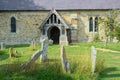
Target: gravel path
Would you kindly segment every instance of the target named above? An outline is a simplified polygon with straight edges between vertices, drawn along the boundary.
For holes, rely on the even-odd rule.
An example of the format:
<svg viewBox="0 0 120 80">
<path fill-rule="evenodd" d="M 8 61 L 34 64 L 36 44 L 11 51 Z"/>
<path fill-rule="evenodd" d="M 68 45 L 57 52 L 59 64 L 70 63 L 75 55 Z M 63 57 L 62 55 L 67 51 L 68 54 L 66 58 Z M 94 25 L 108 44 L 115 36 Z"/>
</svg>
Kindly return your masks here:
<svg viewBox="0 0 120 80">
<path fill-rule="evenodd" d="M 101 48 L 97 48 L 95 49 L 100 50 L 105 52 L 109 52 L 120 53 L 120 51 L 111 50 L 109 49 Z"/>
</svg>

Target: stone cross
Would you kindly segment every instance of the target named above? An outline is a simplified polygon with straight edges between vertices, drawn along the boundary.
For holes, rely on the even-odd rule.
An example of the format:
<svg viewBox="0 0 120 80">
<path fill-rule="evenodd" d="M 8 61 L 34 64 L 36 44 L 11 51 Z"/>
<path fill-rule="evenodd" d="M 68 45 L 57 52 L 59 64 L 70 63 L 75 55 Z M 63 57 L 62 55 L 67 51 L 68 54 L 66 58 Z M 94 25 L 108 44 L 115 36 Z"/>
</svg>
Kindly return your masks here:
<svg viewBox="0 0 120 80">
<path fill-rule="evenodd" d="M 40 56 L 40 60 L 41 62 L 45 60 L 47 58 L 48 50 L 48 46 L 49 42 L 48 39 L 43 39 L 43 40 L 41 44 L 41 51 L 43 51 L 43 52 Z"/>
<path fill-rule="evenodd" d="M 96 62 L 96 58 L 97 52 L 94 46 L 92 46 L 91 49 L 91 56 L 92 66 L 91 71 L 93 75 L 95 71 Z"/>
<path fill-rule="evenodd" d="M 65 50 L 64 46 L 62 45 L 60 49 L 60 53 L 61 53 L 60 57 L 61 57 L 62 68 L 64 73 L 69 72 L 70 74 L 70 64 L 67 60 Z"/>
<path fill-rule="evenodd" d="M 1 42 L 1 50 L 3 50 L 7 47 L 6 46 L 4 42 Z"/>
</svg>

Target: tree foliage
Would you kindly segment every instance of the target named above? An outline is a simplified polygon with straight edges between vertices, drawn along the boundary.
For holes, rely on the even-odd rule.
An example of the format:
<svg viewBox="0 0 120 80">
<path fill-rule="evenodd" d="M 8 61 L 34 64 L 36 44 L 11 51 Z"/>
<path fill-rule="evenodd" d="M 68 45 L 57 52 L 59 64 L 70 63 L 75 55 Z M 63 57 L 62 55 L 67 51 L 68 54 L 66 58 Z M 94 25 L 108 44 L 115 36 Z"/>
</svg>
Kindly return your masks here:
<svg viewBox="0 0 120 80">
<path fill-rule="evenodd" d="M 119 20 L 119 14 L 120 10 L 114 9 L 110 10 L 109 12 L 107 12 L 105 17 L 100 17 L 99 20 L 99 24 L 103 23 L 105 28 L 105 33 L 106 37 L 110 37 L 110 41 L 111 40 L 115 37 L 117 37 L 118 40 L 120 40 L 119 37 L 120 39 L 120 24 L 118 18 Z"/>
<path fill-rule="evenodd" d="M 120 26 L 117 26 L 115 29 L 115 35 L 120 42 Z"/>
</svg>

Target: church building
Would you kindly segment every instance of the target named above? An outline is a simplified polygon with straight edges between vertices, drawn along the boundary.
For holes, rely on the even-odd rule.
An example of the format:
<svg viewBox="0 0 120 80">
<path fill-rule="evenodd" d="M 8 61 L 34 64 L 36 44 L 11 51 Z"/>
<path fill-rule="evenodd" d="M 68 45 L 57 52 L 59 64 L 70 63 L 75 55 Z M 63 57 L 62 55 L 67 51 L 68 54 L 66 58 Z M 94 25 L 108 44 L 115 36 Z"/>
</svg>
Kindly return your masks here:
<svg viewBox="0 0 120 80">
<path fill-rule="evenodd" d="M 18 44 L 27 44 L 31 43 L 32 40 L 35 40 L 36 42 L 40 42 L 40 40 L 46 37 L 50 40 L 54 41 L 53 42 L 53 44 L 66 44 L 73 43 L 86 42 L 92 42 L 96 34 L 98 34 L 100 40 L 103 41 L 105 40 L 105 33 L 104 26 L 98 26 L 99 17 L 108 15 L 109 13 L 109 11 L 113 9 L 120 9 L 120 0 L 0 0 L 0 42 L 4 42 L 9 45 Z"/>
</svg>

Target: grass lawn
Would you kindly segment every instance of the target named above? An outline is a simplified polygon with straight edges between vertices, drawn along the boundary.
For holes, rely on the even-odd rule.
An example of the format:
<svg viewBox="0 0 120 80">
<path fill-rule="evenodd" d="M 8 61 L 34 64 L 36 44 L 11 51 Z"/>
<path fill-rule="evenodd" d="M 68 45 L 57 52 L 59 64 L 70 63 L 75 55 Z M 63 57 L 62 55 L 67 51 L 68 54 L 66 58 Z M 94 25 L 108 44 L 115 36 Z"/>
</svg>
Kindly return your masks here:
<svg viewBox="0 0 120 80">
<path fill-rule="evenodd" d="M 112 53 L 108 52 L 98 51 L 97 57 L 97 66 L 98 71 L 101 70 L 103 70 L 102 71 L 98 77 L 97 74 L 92 78 L 91 79 L 90 55 L 90 49 L 92 45 L 93 45 L 98 48 L 105 48 L 119 51 L 120 43 L 109 43 L 107 47 L 101 42 L 96 42 L 98 43 L 82 43 L 71 45 L 65 47 L 68 60 L 71 64 L 71 74 L 67 73 L 67 74 L 62 73 L 60 57 L 60 46 L 58 45 L 50 45 L 48 51 L 48 59 L 46 62 L 42 63 L 39 62 L 39 58 L 36 62 L 30 69 L 26 70 L 21 70 L 19 66 L 20 66 L 21 63 L 23 63 L 29 59 L 30 57 L 40 46 L 38 46 L 33 50 L 30 49 L 29 46 L 30 45 L 11 46 L 15 49 L 13 50 L 17 50 L 19 56 L 16 58 L 9 59 L 9 50 L 8 50 L 10 46 L 5 50 L 0 50 L 0 80 L 91 80 L 89 79 L 96 80 L 120 80 L 120 63 L 119 61 L 120 57 L 120 53 Z M 99 62 L 101 61 L 99 60 L 105 60 L 103 69 L 100 69 L 99 64 L 103 64 Z"/>
<path fill-rule="evenodd" d="M 120 53 L 116 53 L 104 52 L 99 51 L 99 53 L 103 55 L 105 59 L 105 63 L 104 64 L 105 68 L 103 72 L 101 73 L 100 78 L 102 80 L 120 80 L 120 60 L 119 62 L 120 58 Z"/>
</svg>

